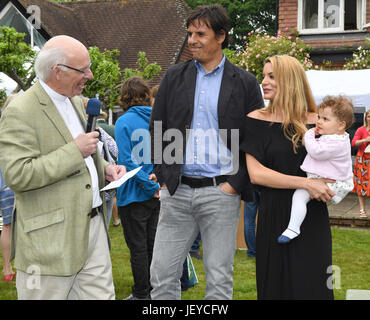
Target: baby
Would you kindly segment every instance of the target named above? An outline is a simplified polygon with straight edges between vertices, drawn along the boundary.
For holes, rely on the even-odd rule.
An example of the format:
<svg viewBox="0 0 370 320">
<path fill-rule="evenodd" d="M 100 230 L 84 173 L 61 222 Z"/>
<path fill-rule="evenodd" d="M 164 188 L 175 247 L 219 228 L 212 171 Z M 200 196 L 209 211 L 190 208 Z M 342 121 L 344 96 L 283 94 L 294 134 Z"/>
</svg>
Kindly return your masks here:
<svg viewBox="0 0 370 320">
<path fill-rule="evenodd" d="M 307 153 L 301 169 L 306 172 L 308 178 L 325 178 L 336 180 L 334 183 L 328 183 L 328 187 L 336 193 L 331 200 L 334 204 L 338 204 L 353 188 L 353 176 L 352 169 L 351 148 L 349 134 L 344 131 L 353 124 L 354 112 L 354 108 L 351 102 L 346 98 L 341 96 L 337 97 L 327 96 L 318 107 L 318 119 L 316 123 L 316 128 L 309 129 L 304 136 L 304 141 Z M 310 199 L 310 195 L 306 189 L 298 189 L 293 193 L 291 215 L 288 227 L 278 239 L 278 243 L 285 244 L 289 242 L 300 234 L 300 228 L 305 218 L 307 210 L 306 206 Z"/>
</svg>

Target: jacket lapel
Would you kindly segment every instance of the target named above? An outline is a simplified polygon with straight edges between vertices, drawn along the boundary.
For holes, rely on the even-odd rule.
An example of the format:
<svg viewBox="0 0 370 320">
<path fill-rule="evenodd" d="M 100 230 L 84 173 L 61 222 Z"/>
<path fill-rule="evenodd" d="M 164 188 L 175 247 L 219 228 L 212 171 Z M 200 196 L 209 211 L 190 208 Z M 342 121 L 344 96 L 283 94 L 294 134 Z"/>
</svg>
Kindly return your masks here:
<svg viewBox="0 0 370 320">
<path fill-rule="evenodd" d="M 233 89 L 236 85 L 235 83 L 236 79 L 234 70 L 231 68 L 231 64 L 226 58 L 225 62 L 224 69 L 219 96 L 218 103 L 218 116 L 219 118 L 225 114 L 229 105 L 229 100 L 232 93 Z"/>
<path fill-rule="evenodd" d="M 39 82 L 35 83 L 35 93 L 39 100 L 41 107 L 46 115 L 54 125 L 55 127 L 63 137 L 67 143 L 73 140 L 73 138 L 63 119 L 60 115 L 56 107 L 52 101 Z"/>
<path fill-rule="evenodd" d="M 188 105 L 189 107 L 190 117 L 188 118 L 193 119 L 194 103 L 195 90 L 196 86 L 197 70 L 193 59 L 192 63 L 190 63 L 188 72 L 185 73 L 185 82 L 188 100 Z"/>
</svg>

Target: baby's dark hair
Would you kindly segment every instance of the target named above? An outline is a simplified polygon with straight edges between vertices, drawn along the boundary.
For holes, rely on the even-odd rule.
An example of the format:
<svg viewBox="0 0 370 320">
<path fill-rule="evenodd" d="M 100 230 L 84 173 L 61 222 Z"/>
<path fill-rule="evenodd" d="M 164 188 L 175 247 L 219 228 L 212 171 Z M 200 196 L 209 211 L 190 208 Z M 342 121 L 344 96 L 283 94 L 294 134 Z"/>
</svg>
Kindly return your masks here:
<svg viewBox="0 0 370 320">
<path fill-rule="evenodd" d="M 318 110 L 328 108 L 330 108 L 335 116 L 341 121 L 345 121 L 346 125 L 346 129 L 347 129 L 353 124 L 354 120 L 354 107 L 352 103 L 347 97 L 343 96 L 326 96 L 318 107 Z"/>
</svg>

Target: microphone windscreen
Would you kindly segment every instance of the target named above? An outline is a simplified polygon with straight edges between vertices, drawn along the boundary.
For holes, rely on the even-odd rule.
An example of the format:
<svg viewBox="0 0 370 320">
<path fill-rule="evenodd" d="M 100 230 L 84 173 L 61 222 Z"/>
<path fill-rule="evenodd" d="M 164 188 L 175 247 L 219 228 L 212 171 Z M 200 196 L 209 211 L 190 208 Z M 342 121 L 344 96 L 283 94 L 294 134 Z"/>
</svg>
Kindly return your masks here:
<svg viewBox="0 0 370 320">
<path fill-rule="evenodd" d="M 89 115 L 94 116 L 98 116 L 100 115 L 100 111 L 101 101 L 96 98 L 91 98 L 90 100 L 89 98 L 86 108 L 86 113 Z"/>
</svg>

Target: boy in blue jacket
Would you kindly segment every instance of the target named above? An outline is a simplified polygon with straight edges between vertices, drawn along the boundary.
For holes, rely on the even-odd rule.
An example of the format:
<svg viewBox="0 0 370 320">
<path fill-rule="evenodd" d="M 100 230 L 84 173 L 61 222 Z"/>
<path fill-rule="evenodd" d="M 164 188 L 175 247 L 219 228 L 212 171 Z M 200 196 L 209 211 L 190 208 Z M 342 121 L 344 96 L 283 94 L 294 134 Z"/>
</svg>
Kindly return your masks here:
<svg viewBox="0 0 370 320">
<path fill-rule="evenodd" d="M 141 170 L 132 178 L 117 189 L 117 204 L 126 242 L 131 254 L 131 264 L 134 281 L 131 294 L 126 300 L 150 299 L 150 267 L 156 230 L 157 226 L 160 206 L 159 199 L 159 184 L 149 179 L 153 169 L 150 154 L 150 145 L 149 122 L 151 111 L 151 98 L 150 89 L 143 79 L 135 76 L 126 80 L 121 88 L 120 104 L 125 113 L 117 121 L 115 125 L 115 136 L 118 149 L 118 164 L 126 165 L 127 171 L 143 166 Z"/>
</svg>

